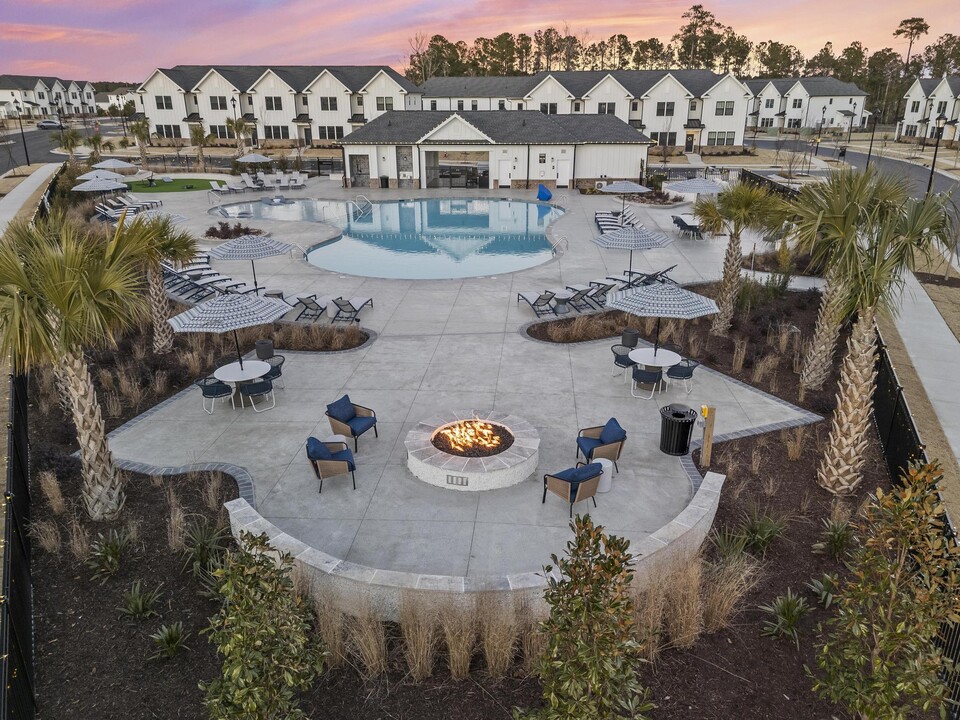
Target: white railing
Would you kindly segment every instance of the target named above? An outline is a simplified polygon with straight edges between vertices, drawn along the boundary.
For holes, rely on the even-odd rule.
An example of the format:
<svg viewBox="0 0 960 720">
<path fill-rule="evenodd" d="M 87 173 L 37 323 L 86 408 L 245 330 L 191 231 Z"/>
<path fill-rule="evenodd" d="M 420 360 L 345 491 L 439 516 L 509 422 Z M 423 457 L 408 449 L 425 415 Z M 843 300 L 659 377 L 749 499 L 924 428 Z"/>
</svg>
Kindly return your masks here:
<svg viewBox="0 0 960 720">
<path fill-rule="evenodd" d="M 560 236 L 551 243 L 551 250 L 553 254 L 556 254 L 561 246 L 562 246 L 565 253 L 569 247 L 569 242 L 567 236 Z"/>
</svg>

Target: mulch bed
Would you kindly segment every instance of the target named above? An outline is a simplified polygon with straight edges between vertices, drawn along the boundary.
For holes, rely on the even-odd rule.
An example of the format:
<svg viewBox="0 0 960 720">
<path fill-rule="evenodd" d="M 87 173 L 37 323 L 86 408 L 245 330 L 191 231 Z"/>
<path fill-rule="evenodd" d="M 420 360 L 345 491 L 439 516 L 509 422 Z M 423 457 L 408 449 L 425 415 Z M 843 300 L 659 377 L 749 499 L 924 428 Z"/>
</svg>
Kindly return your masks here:
<svg viewBox="0 0 960 720">
<path fill-rule="evenodd" d="M 136 555 L 125 561 L 119 574 L 101 584 L 66 551 L 56 558 L 37 548 L 34 557 L 37 629 L 37 687 L 43 718 L 205 718 L 197 682 L 214 677 L 220 668 L 214 651 L 198 632 L 216 610 L 216 603 L 198 595 L 198 581 L 181 571 L 183 561 L 166 546 L 166 501 L 163 491 L 146 478 L 134 477 L 129 486 L 127 504 L 117 527 L 132 519 L 139 521 L 140 539 Z M 650 715 L 657 720 L 688 720 L 692 718 L 825 718 L 838 715 L 840 710 L 814 697 L 804 666 L 814 667 L 815 626 L 827 617 L 803 584 L 825 572 L 842 572 L 840 563 L 809 550 L 820 534 L 821 519 L 830 515 L 833 496 L 816 486 L 815 475 L 827 429 L 826 422 L 807 427 L 807 441 L 799 461 L 788 461 L 784 439 L 779 432 L 716 445 L 711 469 L 729 475 L 714 526 L 736 527 L 751 504 L 789 519 L 784 537 L 775 540 L 762 564 L 761 582 L 744 600 L 731 628 L 701 638 L 691 650 L 664 650 L 655 664 L 644 668 L 641 675 L 658 707 Z M 453 682 L 440 655 L 433 678 L 415 685 L 405 670 L 398 630 L 392 628 L 390 672 L 384 678 L 366 682 L 350 667 L 325 673 L 302 699 L 306 716 L 345 720 L 416 718 L 420 720 L 510 718 L 512 708 L 540 705 L 540 684 L 519 671 L 499 681 L 486 677 L 479 659 L 471 679 Z M 708 321 L 686 323 L 684 349 L 701 336 L 700 360 L 750 383 L 753 365 L 766 355 L 779 352 L 776 340 L 781 326 L 794 326 L 808 336 L 815 320 L 818 295 L 786 293 L 739 311 L 733 331 L 724 338 L 708 338 Z M 63 456 L 73 448 L 71 429 L 61 416 L 33 412 L 34 464 L 37 469 L 56 466 L 67 498 L 78 497 L 77 462 Z M 799 651 L 790 640 L 760 637 L 762 614 L 758 608 L 789 588 L 804 594 L 814 609 L 802 622 Z M 163 580 L 163 617 L 141 622 L 119 619 L 120 595 L 137 578 L 150 585 Z M 780 360 L 772 393 L 825 416 L 832 409 L 835 376 L 823 390 L 797 402 L 797 380 L 788 351 Z M 181 620 L 192 633 L 187 650 L 170 662 L 150 661 L 151 642 L 147 636 L 161 623 Z M 846 506 L 854 508 L 873 488 L 890 486 L 877 441 L 871 438 L 864 481 Z M 196 478 L 170 477 L 162 483 L 174 486 L 187 512 L 218 516 L 204 507 Z M 747 337 L 748 349 L 742 371 L 730 371 L 735 340 Z M 34 515 L 42 520 L 51 514 L 37 489 Z M 235 496 L 235 486 L 225 481 L 222 500 Z M 632 317 L 629 324 L 648 337 L 642 321 Z M 171 375 L 171 386 L 193 379 Z M 696 291 L 710 295 L 716 288 L 702 285 Z M 770 392 L 771 377 L 757 384 Z"/>
<path fill-rule="evenodd" d="M 780 272 L 779 262 L 776 251 L 751 253 L 744 257 L 742 266 L 744 269 L 772 273 Z M 816 277 L 823 276 L 822 268 L 813 262 L 811 253 L 793 254 L 791 260 L 793 269 L 792 274 L 798 276 L 806 277 L 811 276 Z"/>
<path fill-rule="evenodd" d="M 923 284 L 927 284 L 932 285 L 949 288 L 960 288 L 960 277 L 951 276 L 945 279 L 942 273 L 915 272 L 916 279 Z"/>
</svg>

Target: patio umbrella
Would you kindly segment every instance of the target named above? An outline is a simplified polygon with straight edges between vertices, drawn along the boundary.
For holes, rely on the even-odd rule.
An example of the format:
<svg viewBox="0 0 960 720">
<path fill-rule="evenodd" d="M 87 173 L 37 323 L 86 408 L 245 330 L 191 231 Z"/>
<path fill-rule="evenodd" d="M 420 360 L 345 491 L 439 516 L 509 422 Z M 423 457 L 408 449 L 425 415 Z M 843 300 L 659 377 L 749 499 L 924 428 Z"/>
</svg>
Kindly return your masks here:
<svg viewBox="0 0 960 720">
<path fill-rule="evenodd" d="M 71 188 L 72 191 L 81 192 L 98 192 L 103 193 L 116 190 L 126 189 L 126 184 L 114 180 L 104 179 L 90 179 Z"/>
<path fill-rule="evenodd" d="M 215 332 L 219 333 L 233 331 L 238 358 L 242 370 L 243 364 L 237 330 L 275 322 L 290 311 L 291 306 L 280 300 L 237 294 L 221 294 L 215 298 L 192 308 L 169 319 L 168 322 L 176 332 Z"/>
<path fill-rule="evenodd" d="M 608 293 L 606 307 L 627 312 L 640 317 L 657 317 L 654 351 L 655 356 L 659 346 L 660 319 L 665 317 L 672 319 L 692 319 L 707 315 L 715 314 L 719 311 L 716 303 L 711 299 L 684 289 L 672 283 L 666 282 L 656 282 L 646 286 Z"/>
<path fill-rule="evenodd" d="M 618 194 L 622 196 L 622 213 L 625 209 L 625 194 L 640 194 L 650 192 L 651 189 L 631 181 L 616 181 L 607 184 L 600 190 L 605 193 Z"/>
<path fill-rule="evenodd" d="M 137 213 L 137 217 L 141 217 L 149 219 L 164 218 L 168 218 L 174 224 L 179 224 L 184 222 L 188 219 L 184 216 L 176 213 L 172 213 L 156 208 Z"/>
<path fill-rule="evenodd" d="M 641 226 L 624 226 L 613 231 L 605 233 L 593 240 L 600 247 L 608 248 L 629 249 L 630 255 L 628 275 L 632 274 L 632 256 L 634 250 L 644 250 L 662 248 L 672 242 L 671 238 L 662 233 L 650 231 Z"/>
<path fill-rule="evenodd" d="M 690 179 L 663 184 L 663 188 L 665 192 L 667 191 L 679 193 L 704 194 L 717 194 L 721 192 L 723 188 L 720 184 L 712 180 L 699 178 Z"/>
<path fill-rule="evenodd" d="M 223 260 L 250 260 L 253 273 L 253 284 L 257 289 L 257 281 L 254 260 L 287 254 L 292 251 L 293 246 L 263 235 L 245 235 L 227 241 L 208 252 L 212 258 Z M 259 294 L 258 289 L 254 291 Z"/>
<path fill-rule="evenodd" d="M 99 169 L 129 169 L 137 167 L 134 164 L 114 158 L 109 158 L 93 165 L 94 168 Z"/>
<path fill-rule="evenodd" d="M 78 180 L 110 180 L 116 182 L 122 182 L 125 178 L 120 174 L 107 170 L 92 170 L 77 177 Z"/>
<path fill-rule="evenodd" d="M 237 163 L 247 163 L 251 164 L 270 163 L 273 161 L 268 157 L 258 153 L 250 153 L 237 158 Z"/>
</svg>

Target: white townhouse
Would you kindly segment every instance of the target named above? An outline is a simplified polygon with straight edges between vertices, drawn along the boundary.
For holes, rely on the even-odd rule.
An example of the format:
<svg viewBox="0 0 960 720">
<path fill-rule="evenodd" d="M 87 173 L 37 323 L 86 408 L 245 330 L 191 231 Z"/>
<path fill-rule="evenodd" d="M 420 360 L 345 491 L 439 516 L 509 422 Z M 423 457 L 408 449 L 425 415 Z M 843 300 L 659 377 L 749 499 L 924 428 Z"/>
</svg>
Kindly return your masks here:
<svg viewBox="0 0 960 720">
<path fill-rule="evenodd" d="M 94 114 L 96 110 L 95 97 L 95 90 L 92 84 L 86 81 L 61 80 L 54 77 L 15 75 L 0 75 L 0 117 L 15 117 L 17 113 L 16 106 L 19 102 L 22 116 L 32 118 L 45 118 L 58 115 L 58 111 L 64 115 Z"/>
<path fill-rule="evenodd" d="M 209 132 L 225 144 L 233 144 L 234 137 L 227 127 L 227 119 L 242 117 L 251 126 L 251 143 L 286 147 L 319 145 L 337 142 L 356 128 L 390 110 L 420 110 L 420 89 L 391 68 L 383 66 L 217 66 L 180 66 L 156 69 L 137 89 L 140 99 L 138 109 L 149 121 L 155 135 L 164 142 L 188 141 L 191 124 L 202 123 Z"/>
<path fill-rule="evenodd" d="M 96 106 L 98 111 L 102 109 L 104 112 L 108 112 L 111 106 L 114 106 L 121 111 L 127 102 L 134 102 L 136 107 L 137 101 L 137 96 L 135 92 L 128 88 L 118 88 L 109 92 L 97 93 L 95 95 Z"/>
<path fill-rule="evenodd" d="M 946 142 L 960 141 L 960 130 L 957 125 L 960 120 L 960 76 L 945 76 L 941 78 L 917 78 L 912 84 L 905 96 L 904 116 L 897 129 L 897 139 L 936 138 L 936 120 L 941 114 L 946 118 L 942 138 Z"/>
<path fill-rule="evenodd" d="M 705 70 L 622 70 L 618 71 L 544 71 L 531 76 L 491 77 L 433 77 L 423 85 L 423 106 L 425 110 L 483 111 L 500 110 L 536 110 L 548 115 L 612 115 L 642 131 L 660 145 L 688 152 L 698 151 L 704 147 L 721 145 L 742 146 L 745 120 L 751 95 L 749 89 L 734 77 Z"/>
<path fill-rule="evenodd" d="M 434 188 L 463 187 L 490 188 L 535 188 L 541 183 L 549 187 L 596 187 L 598 183 L 622 179 L 638 180 L 644 173 L 650 141 L 645 135 L 613 115 L 547 114 L 536 111 L 424 111 L 416 112 L 388 111 L 342 139 L 346 180 L 349 187 Z"/>
<path fill-rule="evenodd" d="M 848 132 L 853 128 L 864 127 L 870 115 L 865 109 L 867 94 L 855 85 L 829 77 L 803 77 L 794 78 L 751 79 L 744 82 L 753 92 L 753 105 L 748 116 L 748 127 L 762 130 L 766 129 L 789 130 L 813 129 L 825 132 L 829 131 Z"/>
</svg>

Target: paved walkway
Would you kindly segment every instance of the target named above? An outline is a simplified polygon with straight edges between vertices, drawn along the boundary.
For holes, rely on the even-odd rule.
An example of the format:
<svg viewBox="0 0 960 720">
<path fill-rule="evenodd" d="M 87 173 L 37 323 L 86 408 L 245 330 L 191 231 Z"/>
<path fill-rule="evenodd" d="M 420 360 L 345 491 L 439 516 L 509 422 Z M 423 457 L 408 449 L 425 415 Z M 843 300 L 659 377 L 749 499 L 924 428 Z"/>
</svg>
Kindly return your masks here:
<svg viewBox="0 0 960 720">
<path fill-rule="evenodd" d="M 35 171 L 14 188 L 11 192 L 0 199 L 0 232 L 2 232 L 36 191 L 47 183 L 59 168 L 60 164 L 50 163 L 43 166 Z"/>
</svg>

